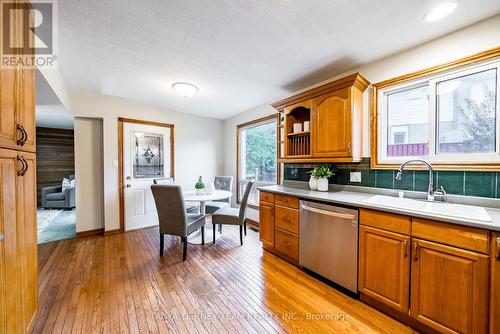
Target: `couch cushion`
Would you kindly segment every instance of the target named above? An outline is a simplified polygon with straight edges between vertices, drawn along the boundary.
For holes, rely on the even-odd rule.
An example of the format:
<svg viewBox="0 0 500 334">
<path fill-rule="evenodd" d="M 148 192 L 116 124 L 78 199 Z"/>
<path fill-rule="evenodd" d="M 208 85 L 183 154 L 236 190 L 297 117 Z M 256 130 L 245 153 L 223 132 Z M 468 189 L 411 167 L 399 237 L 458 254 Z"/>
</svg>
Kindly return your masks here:
<svg viewBox="0 0 500 334">
<path fill-rule="evenodd" d="M 57 201 L 66 199 L 65 198 L 65 194 L 64 192 L 61 192 L 57 193 L 53 193 L 46 195 L 46 200 L 53 201 Z"/>
</svg>

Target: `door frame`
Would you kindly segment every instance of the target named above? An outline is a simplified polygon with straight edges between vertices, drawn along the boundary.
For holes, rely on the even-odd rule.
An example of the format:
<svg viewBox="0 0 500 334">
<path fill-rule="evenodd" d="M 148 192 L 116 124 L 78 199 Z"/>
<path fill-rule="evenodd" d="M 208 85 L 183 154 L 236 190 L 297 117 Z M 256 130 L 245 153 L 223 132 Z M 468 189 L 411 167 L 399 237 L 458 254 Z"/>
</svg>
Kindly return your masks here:
<svg viewBox="0 0 500 334">
<path fill-rule="evenodd" d="M 119 117 L 118 120 L 118 171 L 119 175 L 118 179 L 119 195 L 119 218 L 120 222 L 119 233 L 125 233 L 124 218 L 124 183 L 125 185 L 123 174 L 123 127 L 124 123 L 129 123 L 147 125 L 155 126 L 160 127 L 170 128 L 170 152 L 171 166 L 170 177 L 174 178 L 174 132 L 174 124 L 171 124 L 158 122 Z"/>
</svg>

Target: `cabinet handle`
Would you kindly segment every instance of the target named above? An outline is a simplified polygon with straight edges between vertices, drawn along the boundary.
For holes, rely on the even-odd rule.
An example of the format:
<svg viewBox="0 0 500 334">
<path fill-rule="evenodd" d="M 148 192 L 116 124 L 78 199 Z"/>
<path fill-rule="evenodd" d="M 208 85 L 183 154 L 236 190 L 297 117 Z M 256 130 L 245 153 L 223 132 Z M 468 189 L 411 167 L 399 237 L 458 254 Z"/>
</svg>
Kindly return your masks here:
<svg viewBox="0 0 500 334">
<path fill-rule="evenodd" d="M 414 244 L 414 260 L 417 261 L 418 259 L 418 244 L 416 241 Z"/>
<path fill-rule="evenodd" d="M 26 143 L 27 139 L 27 133 L 22 125 L 18 124 L 17 125 L 16 127 L 17 129 L 18 132 L 19 130 L 21 137 L 17 139 L 17 145 L 22 146 Z"/>
<path fill-rule="evenodd" d="M 349 142 L 348 145 L 347 149 L 348 147 L 348 153 L 352 152 L 351 151 L 351 142 Z"/>
<path fill-rule="evenodd" d="M 499 260 L 500 260 L 500 236 L 496 238 L 496 259 Z"/>
<path fill-rule="evenodd" d="M 404 257 L 407 257 L 408 253 L 408 241 L 406 240 L 405 239 L 403 243 L 404 251 Z"/>
<path fill-rule="evenodd" d="M 22 164 L 21 171 L 20 169 L 17 173 L 18 176 L 25 176 L 27 171 L 29 167 L 28 163 L 24 157 L 22 156 L 18 156 L 17 159 Z"/>
</svg>

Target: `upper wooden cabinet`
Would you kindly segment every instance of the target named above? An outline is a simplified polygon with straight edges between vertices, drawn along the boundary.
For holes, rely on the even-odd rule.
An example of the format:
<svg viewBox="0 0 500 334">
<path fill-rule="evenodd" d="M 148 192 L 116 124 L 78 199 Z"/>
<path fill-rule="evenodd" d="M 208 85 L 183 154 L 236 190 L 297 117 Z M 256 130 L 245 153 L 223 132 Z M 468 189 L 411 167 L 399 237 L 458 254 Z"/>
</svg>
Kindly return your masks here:
<svg viewBox="0 0 500 334">
<path fill-rule="evenodd" d="M 12 69 L 2 68 L 0 71 L 0 80 L 1 84 L 0 93 L 0 147 L 25 151 L 34 153 L 36 144 L 35 139 L 35 84 L 34 69 L 22 68 Z"/>
<path fill-rule="evenodd" d="M 349 97 L 349 89 L 345 88 L 314 99 L 314 106 L 312 115 L 313 133 L 315 134 L 313 138 L 313 157 L 339 157 L 352 158 L 352 126 L 352 115 Z"/>
<path fill-rule="evenodd" d="M 285 118 L 285 153 L 282 162 L 352 162 L 361 160 L 362 130 L 362 117 L 363 93 L 370 84 L 360 73 L 356 73 L 283 100 L 273 104 L 274 108 L 283 113 Z M 294 131 L 294 126 L 297 122 L 302 125 L 301 131 Z M 304 129 L 304 122 L 309 122 L 309 129 Z"/>
</svg>

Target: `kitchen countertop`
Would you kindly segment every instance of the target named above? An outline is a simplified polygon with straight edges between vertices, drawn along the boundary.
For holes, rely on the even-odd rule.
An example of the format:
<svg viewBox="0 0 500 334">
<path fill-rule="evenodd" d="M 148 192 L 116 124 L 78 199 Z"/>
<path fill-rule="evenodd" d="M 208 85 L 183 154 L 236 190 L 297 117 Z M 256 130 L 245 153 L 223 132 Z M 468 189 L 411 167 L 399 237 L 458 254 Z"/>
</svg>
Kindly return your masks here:
<svg viewBox="0 0 500 334">
<path fill-rule="evenodd" d="M 405 208 L 398 208 L 396 204 L 394 207 L 380 206 L 375 204 L 364 202 L 375 195 L 373 193 L 359 192 L 347 190 L 331 190 L 328 192 L 313 191 L 308 189 L 281 185 L 275 185 L 273 186 L 266 186 L 257 188 L 260 190 L 273 193 L 295 196 L 303 199 L 343 205 L 354 207 L 371 209 L 416 217 L 425 218 L 455 224 L 462 225 L 491 230 L 500 231 L 500 209 L 484 207 L 493 222 L 488 222 L 470 219 L 462 219 L 454 217 L 440 215 L 435 212 L 429 212 L 415 211 Z"/>
</svg>

